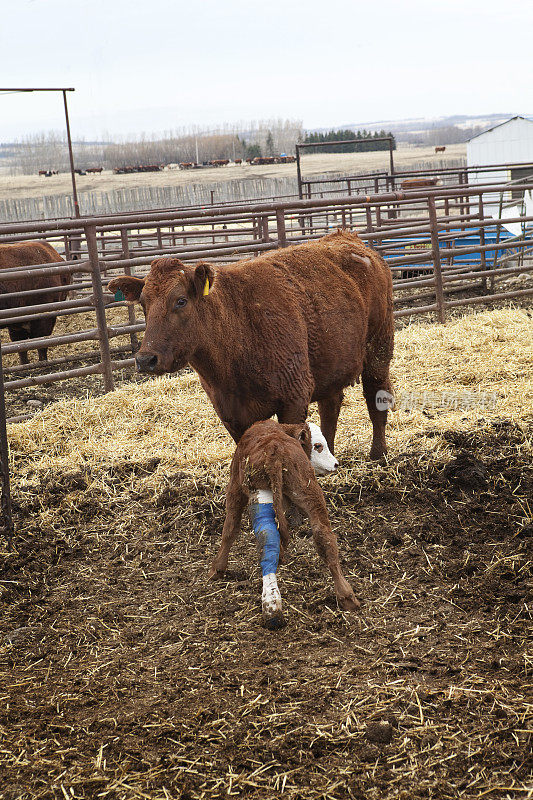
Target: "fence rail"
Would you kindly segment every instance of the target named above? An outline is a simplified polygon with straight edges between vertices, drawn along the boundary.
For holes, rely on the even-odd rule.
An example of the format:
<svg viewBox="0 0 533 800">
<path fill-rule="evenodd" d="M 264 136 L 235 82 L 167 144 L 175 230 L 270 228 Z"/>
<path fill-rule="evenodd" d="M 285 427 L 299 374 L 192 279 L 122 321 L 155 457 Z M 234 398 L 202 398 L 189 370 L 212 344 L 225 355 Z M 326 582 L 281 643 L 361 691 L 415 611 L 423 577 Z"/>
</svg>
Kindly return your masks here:
<svg viewBox="0 0 533 800">
<path fill-rule="evenodd" d="M 335 176 L 314 176 L 308 179 L 300 178 L 298 184 L 299 197 L 309 199 L 314 196 L 364 194 L 372 192 L 376 194 L 390 192 L 402 187 L 403 181 L 422 180 L 439 182 L 440 185 L 455 186 L 493 182 L 499 184 L 510 181 L 512 172 L 528 170 L 533 180 L 533 162 L 520 162 L 518 163 L 504 163 L 493 165 L 482 165 L 468 167 L 464 164 L 442 167 L 429 166 L 419 169 L 387 171 L 383 170 L 362 174 Z M 501 175 L 505 175 L 503 182 Z"/>
<path fill-rule="evenodd" d="M 356 195 L 170 210 L 0 225 L 0 242 L 15 242 L 33 237 L 49 241 L 66 260 L 54 264 L 26 266 L 2 271 L 3 283 L 67 273 L 71 297 L 65 300 L 42 299 L 47 290 L 20 289 L 10 297 L 19 301 L 8 309 L 0 310 L 0 327 L 25 324 L 36 318 L 59 317 L 63 329 L 47 337 L 29 338 L 2 344 L 2 355 L 23 354 L 43 348 L 61 350 L 47 362 L 4 363 L 6 392 L 89 375 L 101 375 L 106 392 L 114 387 L 113 371 L 131 368 L 138 343 L 137 335 L 145 327 L 133 308 L 107 292 L 107 282 L 120 271 L 144 276 L 153 257 L 173 253 L 186 263 L 207 257 L 223 269 L 225 263 L 317 238 L 340 227 L 352 228 L 388 262 L 393 276 L 395 316 L 402 317 L 433 312 L 442 323 L 448 310 L 460 305 L 531 295 L 531 266 L 533 259 L 533 210 L 522 201 L 508 204 L 509 184 L 442 186 L 421 190 L 397 191 L 365 196 Z M 533 190 L 533 182 L 521 181 L 521 192 L 526 198 Z M 87 342 L 97 343 L 97 349 L 87 350 Z"/>
</svg>

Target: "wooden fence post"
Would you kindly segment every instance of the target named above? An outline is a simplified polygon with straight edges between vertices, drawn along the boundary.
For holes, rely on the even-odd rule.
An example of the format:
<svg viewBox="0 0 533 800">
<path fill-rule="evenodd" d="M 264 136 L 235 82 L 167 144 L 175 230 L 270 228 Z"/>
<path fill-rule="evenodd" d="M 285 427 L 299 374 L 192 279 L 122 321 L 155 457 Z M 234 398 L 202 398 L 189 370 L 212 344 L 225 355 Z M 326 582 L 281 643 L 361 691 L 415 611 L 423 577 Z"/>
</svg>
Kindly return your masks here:
<svg viewBox="0 0 533 800">
<path fill-rule="evenodd" d="M 445 321 L 445 311 L 443 287 L 440 254 L 440 248 L 437 223 L 435 200 L 433 196 L 428 196 L 428 209 L 431 232 L 432 252 L 434 271 L 434 278 L 438 320 L 443 324 Z"/>
<path fill-rule="evenodd" d="M 96 225 L 88 225 L 84 227 L 91 270 L 91 277 L 93 289 L 93 296 L 96 314 L 103 376 L 105 391 L 113 391 L 114 385 L 106 316 L 97 246 Z"/>
<path fill-rule="evenodd" d="M 278 247 L 286 247 L 287 245 L 286 233 L 285 220 L 284 213 L 282 209 L 277 209 L 276 212 L 277 236 L 278 240 Z"/>
</svg>

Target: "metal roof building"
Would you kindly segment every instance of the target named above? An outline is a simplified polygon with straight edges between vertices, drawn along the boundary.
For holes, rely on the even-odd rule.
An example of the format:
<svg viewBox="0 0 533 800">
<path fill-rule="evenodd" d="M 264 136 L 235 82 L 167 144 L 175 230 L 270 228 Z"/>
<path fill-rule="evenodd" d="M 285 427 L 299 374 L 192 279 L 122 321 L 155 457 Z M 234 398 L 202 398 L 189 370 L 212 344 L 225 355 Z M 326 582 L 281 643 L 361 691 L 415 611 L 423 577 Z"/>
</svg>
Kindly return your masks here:
<svg viewBox="0 0 533 800">
<path fill-rule="evenodd" d="M 533 164 L 533 120 L 520 116 L 516 116 L 471 138 L 467 143 L 467 163 L 468 167 L 503 164 Z M 496 182 L 519 179 L 533 174 L 533 167 L 519 168 L 510 167 L 504 170 L 479 174 L 470 178 L 471 182 L 481 183 Z"/>
</svg>

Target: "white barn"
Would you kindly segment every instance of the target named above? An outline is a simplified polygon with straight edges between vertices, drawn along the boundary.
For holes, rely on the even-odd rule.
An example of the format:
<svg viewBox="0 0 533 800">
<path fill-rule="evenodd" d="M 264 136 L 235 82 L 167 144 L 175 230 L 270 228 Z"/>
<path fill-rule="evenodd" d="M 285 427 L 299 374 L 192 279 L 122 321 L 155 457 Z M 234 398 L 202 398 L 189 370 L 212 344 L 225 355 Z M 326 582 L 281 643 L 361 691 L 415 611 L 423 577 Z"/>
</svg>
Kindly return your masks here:
<svg viewBox="0 0 533 800">
<path fill-rule="evenodd" d="M 504 170 L 480 173 L 469 176 L 469 182 L 474 183 L 483 183 L 502 182 L 519 179 L 533 174 L 533 120 L 520 116 L 516 116 L 471 138 L 467 143 L 467 163 L 468 167 L 503 164 L 532 164 L 527 168 L 509 167 Z"/>
</svg>

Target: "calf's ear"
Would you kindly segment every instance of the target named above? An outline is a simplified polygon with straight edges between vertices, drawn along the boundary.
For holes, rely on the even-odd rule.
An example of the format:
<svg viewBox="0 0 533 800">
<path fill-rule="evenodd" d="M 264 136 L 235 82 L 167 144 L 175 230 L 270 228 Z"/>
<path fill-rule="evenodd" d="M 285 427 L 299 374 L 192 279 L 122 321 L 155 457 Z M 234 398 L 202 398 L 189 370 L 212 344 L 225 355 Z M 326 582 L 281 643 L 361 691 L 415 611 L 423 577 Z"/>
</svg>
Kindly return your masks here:
<svg viewBox="0 0 533 800">
<path fill-rule="evenodd" d="M 305 450 L 307 447 L 311 448 L 311 433 L 309 428 L 306 423 L 303 427 L 301 427 L 298 433 L 298 438 Z"/>
<path fill-rule="evenodd" d="M 197 264 L 194 272 L 193 283 L 194 289 L 197 297 L 200 297 L 208 295 L 214 280 L 215 274 L 213 268 L 209 263 L 201 262 Z"/>
<path fill-rule="evenodd" d="M 287 434 L 300 442 L 305 449 L 311 445 L 311 434 L 307 422 L 303 424 L 283 424 L 282 427 Z"/>
<path fill-rule="evenodd" d="M 144 286 L 144 279 L 142 279 L 130 276 L 121 276 L 112 279 L 108 284 L 108 290 L 113 293 L 122 292 L 126 301 L 129 302 L 137 302 Z"/>
</svg>

